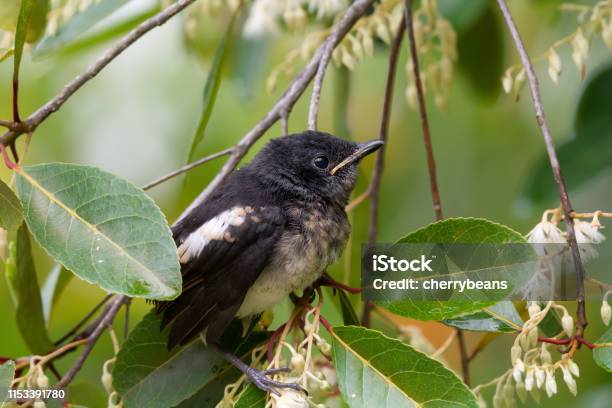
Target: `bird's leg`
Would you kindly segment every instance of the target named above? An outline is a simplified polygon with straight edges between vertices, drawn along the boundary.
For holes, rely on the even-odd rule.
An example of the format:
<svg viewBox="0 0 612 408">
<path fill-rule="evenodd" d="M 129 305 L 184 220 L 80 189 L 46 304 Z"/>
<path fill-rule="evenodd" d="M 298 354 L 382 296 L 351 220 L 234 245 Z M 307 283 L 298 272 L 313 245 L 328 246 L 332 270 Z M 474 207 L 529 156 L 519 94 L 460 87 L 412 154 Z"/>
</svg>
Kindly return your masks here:
<svg viewBox="0 0 612 408">
<path fill-rule="evenodd" d="M 290 388 L 300 392 L 307 393 L 298 383 L 287 383 L 270 379 L 268 376 L 283 372 L 289 372 L 292 370 L 288 367 L 274 368 L 273 369 L 261 370 L 251 367 L 245 363 L 235 355 L 222 349 L 221 347 L 214 345 L 217 351 L 229 362 L 241 371 L 246 377 L 248 382 L 252 383 L 260 389 L 266 392 L 280 396 L 280 393 L 275 388 Z"/>
<path fill-rule="evenodd" d="M 352 294 L 358 294 L 362 292 L 362 288 L 355 288 L 344 284 L 335 280 L 325 271 L 322 276 L 315 282 L 315 285 L 322 286 L 328 286 L 332 287 L 336 289 L 343 290 Z"/>
</svg>

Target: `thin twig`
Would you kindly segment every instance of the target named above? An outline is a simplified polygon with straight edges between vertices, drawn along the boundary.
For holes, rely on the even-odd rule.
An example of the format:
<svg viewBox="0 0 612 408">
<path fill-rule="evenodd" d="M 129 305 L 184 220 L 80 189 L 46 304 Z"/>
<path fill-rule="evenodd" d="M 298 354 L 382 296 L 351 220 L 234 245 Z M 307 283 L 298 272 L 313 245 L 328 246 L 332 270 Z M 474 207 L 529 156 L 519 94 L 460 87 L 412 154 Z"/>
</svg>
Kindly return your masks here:
<svg viewBox="0 0 612 408">
<path fill-rule="evenodd" d="M 141 188 L 145 191 L 154 187 L 166 181 L 186 172 L 207 162 L 211 161 L 215 159 L 232 153 L 233 148 L 228 148 L 195 161 L 186 165 L 163 176 L 149 183 Z"/>
<path fill-rule="evenodd" d="M 438 186 L 436 171 L 436 166 L 431 139 L 430 130 L 426 105 L 420 73 L 417 46 L 415 39 L 411 8 L 412 0 L 405 0 L 405 7 L 404 11 L 407 24 L 407 34 L 409 42 L 409 49 L 411 57 L 418 103 L 421 120 L 424 141 L 426 152 L 430 179 L 430 183 L 432 199 L 436 220 L 441 220 L 443 216 L 441 201 Z"/>
<path fill-rule="evenodd" d="M 317 50 L 306 66 L 291 83 L 286 91 L 260 122 L 255 125 L 236 145 L 230 157 L 221 170 L 202 192 L 180 216 L 179 221 L 194 208 L 203 203 L 236 167 L 252 145 L 272 126 L 282 117 L 283 112 L 288 112 L 298 100 L 315 75 L 327 44 L 332 43 L 334 48 L 372 4 L 373 0 L 356 0 L 347 10 L 335 27 L 332 33 Z"/>
<path fill-rule="evenodd" d="M 5 127 L 10 129 L 14 127 L 14 122 L 4 120 L 0 120 L 0 126 Z"/>
<path fill-rule="evenodd" d="M 469 357 L 467 353 L 467 347 L 463 330 L 456 329 L 457 337 L 460 353 L 461 366 L 462 372 L 462 377 L 465 384 L 469 386 L 470 385 L 469 362 L 470 362 Z"/>
<path fill-rule="evenodd" d="M 442 356 L 448 349 L 454 340 L 457 336 L 458 333 L 454 330 L 447 338 L 441 346 L 432 354 L 431 355 L 432 358 L 438 358 Z"/>
<path fill-rule="evenodd" d="M 83 318 L 68 332 L 53 344 L 57 346 L 61 344 L 69 338 L 76 334 L 76 333 L 93 315 L 97 313 L 97 311 L 113 296 L 110 294 L 108 294 L 97 304 L 94 307 L 87 315 Z"/>
<path fill-rule="evenodd" d="M 406 19 L 404 15 L 402 19 L 390 52 L 385 91 L 378 138 L 386 143 L 388 138 L 389 123 L 393 99 L 393 93 L 399 53 L 403 37 L 403 33 L 406 28 Z M 368 236 L 368 243 L 372 244 L 376 241 L 378 233 L 378 228 L 379 196 L 382 173 L 384 169 L 384 153 L 387 148 L 383 145 L 381 149 L 377 152 L 374 170 L 368 191 L 371 199 L 370 206 Z"/>
<path fill-rule="evenodd" d="M 76 77 L 63 88 L 61 92 L 14 128 L 3 134 L 0 138 L 0 143 L 6 146 L 13 142 L 21 134 L 34 131 L 41 123 L 60 108 L 76 91 L 102 71 L 105 67 L 130 46 L 148 32 L 154 28 L 162 25 L 171 18 L 197 0 L 178 0 L 154 16 L 146 20 L 130 32 L 120 40 L 82 74 Z"/>
<path fill-rule="evenodd" d="M 406 19 L 404 15 L 401 21 L 390 52 L 386 83 L 379 132 L 379 139 L 386 142 L 388 138 L 388 130 L 393 98 L 393 92 L 397 67 L 398 57 L 404 33 L 406 29 Z M 369 220 L 368 233 L 368 243 L 373 244 L 376 240 L 378 233 L 379 196 L 381 179 L 384 168 L 384 156 L 385 146 L 383 146 L 377 153 L 373 175 L 367 190 L 355 200 L 348 205 L 352 208 L 366 198 L 370 198 Z M 362 325 L 369 327 L 370 321 L 370 315 L 373 309 L 373 305 L 371 301 L 366 301 L 362 311 L 361 321 Z"/>
<path fill-rule="evenodd" d="M 574 231 L 574 221 L 572 217 L 573 210 L 568 196 L 567 189 L 557 156 L 553 141 L 546 120 L 540 93 L 538 80 L 531 62 L 511 14 L 504 0 L 497 0 L 499 6 L 512 37 L 527 75 L 533 101 L 537 122 L 543 137 L 555 181 L 559 194 L 562 207 L 566 221 L 567 235 L 567 240 L 570 247 L 577 276 L 577 315 L 579 324 L 578 335 L 582 335 L 588 323 L 586 316 L 584 286 L 585 275 Z"/>
<path fill-rule="evenodd" d="M 104 331 L 112 322 L 114 318 L 119 311 L 121 307 L 125 302 L 128 297 L 124 295 L 114 297 L 107 311 L 92 333 L 87 338 L 87 344 L 84 351 L 71 368 L 66 373 L 62 378 L 55 386 L 55 388 L 64 388 L 69 384 L 76 375 L 93 349 L 99 338 Z"/>
</svg>

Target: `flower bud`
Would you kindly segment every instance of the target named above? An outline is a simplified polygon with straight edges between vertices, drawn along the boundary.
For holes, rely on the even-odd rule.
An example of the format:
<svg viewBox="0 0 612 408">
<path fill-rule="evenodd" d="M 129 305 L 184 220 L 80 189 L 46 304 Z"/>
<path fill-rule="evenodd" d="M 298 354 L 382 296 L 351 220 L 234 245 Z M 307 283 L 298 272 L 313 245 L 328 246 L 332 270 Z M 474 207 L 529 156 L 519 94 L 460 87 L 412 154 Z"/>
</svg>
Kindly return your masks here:
<svg viewBox="0 0 612 408">
<path fill-rule="evenodd" d="M 562 326 L 564 330 L 569 337 L 573 336 L 574 327 L 574 323 L 573 319 L 570 315 L 566 313 L 562 318 L 561 321 Z"/>
<path fill-rule="evenodd" d="M 538 303 L 536 302 L 530 302 L 530 304 L 528 307 L 528 313 L 530 317 L 534 317 L 537 313 L 541 312 L 541 309 Z"/>
<path fill-rule="evenodd" d="M 276 400 L 276 408 L 308 408 L 309 404 L 307 399 L 305 395 L 301 392 L 288 388 L 279 388 L 278 391 L 280 395 Z"/>
<path fill-rule="evenodd" d="M 526 371 L 525 382 L 525 388 L 527 391 L 531 391 L 534 387 L 533 388 L 534 382 L 534 372 L 533 368 L 529 367 Z"/>
<path fill-rule="evenodd" d="M 510 68 L 508 71 L 507 69 L 502 77 L 502 84 L 504 92 L 509 94 L 512 90 L 513 86 L 513 79 Z"/>
<path fill-rule="evenodd" d="M 604 42 L 609 49 L 612 49 L 612 23 L 610 23 L 602 22 L 602 38 Z"/>
<path fill-rule="evenodd" d="M 568 366 L 569 371 L 576 377 L 578 377 L 580 376 L 580 372 L 579 367 L 573 360 L 569 359 L 567 364 Z"/>
<path fill-rule="evenodd" d="M 536 327 L 532 329 L 528 332 L 527 338 L 527 342 L 529 349 L 535 348 L 537 347 L 538 339 L 538 328 Z"/>
<path fill-rule="evenodd" d="M 565 365 L 561 365 L 561 367 L 563 374 L 563 379 L 567 386 L 570 392 L 575 396 L 577 395 L 577 385 L 573 377 L 569 371 L 569 370 Z"/>
<path fill-rule="evenodd" d="M 526 403 L 527 397 L 527 391 L 524 383 L 522 382 L 517 382 L 515 388 L 516 393 L 522 403 Z"/>
<path fill-rule="evenodd" d="M 612 309 L 607 300 L 603 300 L 600 310 L 601 317 L 603 322 L 606 326 L 608 326 L 611 320 L 612 316 Z"/>
<path fill-rule="evenodd" d="M 540 355 L 540 360 L 543 364 L 548 365 L 552 364 L 552 357 L 546 346 L 543 344 L 541 348 Z"/>
<path fill-rule="evenodd" d="M 33 405 L 34 408 L 46 408 L 46 406 L 45 402 L 41 401 L 35 401 Z"/>
<path fill-rule="evenodd" d="M 545 372 L 539 367 L 535 367 L 534 373 L 535 373 L 536 386 L 537 388 L 541 388 L 544 383 L 545 379 Z"/>
<path fill-rule="evenodd" d="M 553 395 L 557 393 L 557 385 L 554 376 L 554 372 L 550 369 L 546 371 L 546 373 L 545 390 L 549 398 Z"/>
<path fill-rule="evenodd" d="M 512 375 L 516 382 L 520 382 L 523 374 L 525 370 L 525 368 L 524 364 L 520 358 L 518 360 L 517 358 L 513 367 L 513 371 Z"/>
<path fill-rule="evenodd" d="M 521 347 L 517 345 L 513 345 L 511 349 L 511 361 L 512 365 L 514 365 L 516 360 L 520 358 L 522 355 L 522 351 Z"/>
<path fill-rule="evenodd" d="M 503 408 L 505 407 L 505 403 L 503 397 L 500 395 L 495 394 L 493 398 L 493 407 L 496 408 Z"/>
<path fill-rule="evenodd" d="M 304 368 L 305 363 L 305 359 L 304 358 L 301 354 L 297 353 L 296 353 L 292 355 L 290 362 L 290 367 L 293 371 L 298 372 L 302 372 Z"/>
</svg>

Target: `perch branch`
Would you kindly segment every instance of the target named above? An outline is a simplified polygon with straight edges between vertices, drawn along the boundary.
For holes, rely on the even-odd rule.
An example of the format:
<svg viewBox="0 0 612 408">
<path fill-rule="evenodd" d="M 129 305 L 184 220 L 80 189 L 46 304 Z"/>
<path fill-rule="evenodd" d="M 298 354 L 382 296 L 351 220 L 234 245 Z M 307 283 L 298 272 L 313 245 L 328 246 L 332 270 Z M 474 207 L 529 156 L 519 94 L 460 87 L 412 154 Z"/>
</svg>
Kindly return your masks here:
<svg viewBox="0 0 612 408">
<path fill-rule="evenodd" d="M 233 148 L 228 148 L 195 161 L 186 165 L 163 176 L 149 183 L 141 188 L 145 191 L 159 185 L 166 181 L 186 172 L 207 162 L 211 161 L 215 159 L 232 153 Z"/>
<path fill-rule="evenodd" d="M 181 219 L 194 208 L 202 204 L 236 167 L 252 145 L 274 124 L 283 117 L 283 112 L 289 112 L 301 96 L 315 75 L 326 48 L 331 44 L 332 49 L 336 47 L 340 41 L 367 10 L 374 0 L 355 0 L 347 10 L 338 23 L 331 34 L 317 50 L 306 66 L 291 83 L 288 88 L 263 119 L 252 128 L 235 146 L 229 158 L 221 170 L 179 218 Z"/>
<path fill-rule="evenodd" d="M 570 247 L 577 276 L 577 314 L 579 325 L 577 336 L 582 335 L 588 323 L 586 316 L 584 288 L 584 280 L 585 276 L 575 235 L 574 227 L 573 212 L 563 175 L 561 170 L 552 138 L 546 120 L 540 93 L 538 79 L 513 18 L 504 0 L 497 0 L 501 12 L 512 37 L 527 75 L 536 115 L 536 119 L 544 140 L 555 182 L 558 190 L 567 228 L 567 240 Z"/>
<path fill-rule="evenodd" d="M 19 135 L 32 132 L 45 120 L 52 114 L 61 108 L 64 103 L 78 90 L 85 84 L 96 76 L 112 61 L 130 46 L 148 32 L 154 28 L 162 25 L 171 18 L 197 0 L 178 0 L 154 16 L 146 20 L 130 32 L 120 40 L 82 74 L 76 77 L 63 88 L 61 92 L 31 115 L 24 120 L 18 123 L 14 123 L 12 127 L 0 137 L 0 143 L 6 146 L 12 144 Z"/>
</svg>

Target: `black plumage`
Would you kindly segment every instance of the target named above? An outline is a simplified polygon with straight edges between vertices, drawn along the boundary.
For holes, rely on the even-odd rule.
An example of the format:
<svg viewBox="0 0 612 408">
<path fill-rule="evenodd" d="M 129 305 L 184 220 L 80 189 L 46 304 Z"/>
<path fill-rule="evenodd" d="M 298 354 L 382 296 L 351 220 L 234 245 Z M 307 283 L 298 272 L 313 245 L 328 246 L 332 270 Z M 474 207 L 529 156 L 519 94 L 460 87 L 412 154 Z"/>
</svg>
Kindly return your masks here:
<svg viewBox="0 0 612 408">
<path fill-rule="evenodd" d="M 348 238 L 350 227 L 344 208 L 355 184 L 359 159 L 383 145 L 377 141 L 364 144 L 358 144 L 318 132 L 307 131 L 299 134 L 273 139 L 258 153 L 251 163 L 232 173 L 207 201 L 196 207 L 174 225 L 172 229 L 182 266 L 183 292 L 176 300 L 157 303 L 156 310 L 163 315 L 163 326 L 170 326 L 169 348 L 187 343 L 201 333 L 205 333 L 207 343 L 215 344 L 233 319 L 247 317 L 261 312 L 289 293 L 310 286 L 341 253 Z"/>
</svg>

